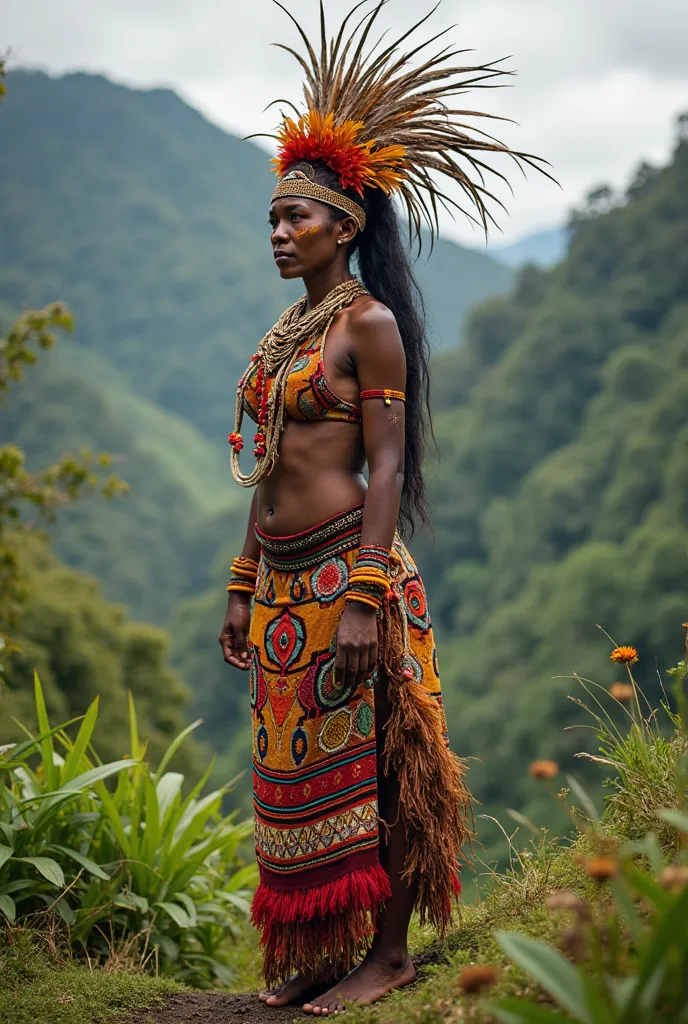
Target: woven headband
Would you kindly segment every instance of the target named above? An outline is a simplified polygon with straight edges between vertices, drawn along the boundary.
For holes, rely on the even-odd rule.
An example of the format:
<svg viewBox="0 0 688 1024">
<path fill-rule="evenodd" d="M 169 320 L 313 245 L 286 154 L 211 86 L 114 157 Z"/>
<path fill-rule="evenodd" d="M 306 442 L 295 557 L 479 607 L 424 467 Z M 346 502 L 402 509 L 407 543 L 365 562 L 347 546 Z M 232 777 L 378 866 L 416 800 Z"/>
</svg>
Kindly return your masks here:
<svg viewBox="0 0 688 1024">
<path fill-rule="evenodd" d="M 355 219 L 361 231 L 365 230 L 366 216 L 362 207 L 354 201 L 343 195 L 311 180 L 304 174 L 297 175 L 292 173 L 281 180 L 276 187 L 272 196 L 272 201 L 278 198 L 302 196 L 314 199 L 332 206 L 347 213 Z"/>
</svg>

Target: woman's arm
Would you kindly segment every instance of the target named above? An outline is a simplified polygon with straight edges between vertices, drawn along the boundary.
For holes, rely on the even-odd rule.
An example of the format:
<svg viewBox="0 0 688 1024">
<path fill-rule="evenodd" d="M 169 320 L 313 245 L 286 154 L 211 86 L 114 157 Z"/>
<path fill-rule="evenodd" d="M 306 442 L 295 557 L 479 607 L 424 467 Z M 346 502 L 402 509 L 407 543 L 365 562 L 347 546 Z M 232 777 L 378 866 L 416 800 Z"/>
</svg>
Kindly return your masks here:
<svg viewBox="0 0 688 1024">
<path fill-rule="evenodd" d="M 369 483 L 364 506 L 361 544 L 391 548 L 398 519 L 404 476 L 405 406 L 402 400 L 392 398 L 388 406 L 381 397 L 361 401 L 364 446 L 369 470 Z M 395 318 L 387 308 L 377 302 L 352 319 L 352 326 L 357 373 L 360 390 L 389 389 L 406 392 L 406 365 L 404 349 Z"/>
<path fill-rule="evenodd" d="M 249 668 L 248 647 L 248 636 L 251 613 L 251 594 L 238 591 L 230 591 L 224 622 L 218 639 L 222 649 L 224 658 L 227 663 L 245 672 Z M 251 502 L 246 535 L 241 554 L 245 557 L 258 561 L 260 554 L 260 548 L 254 530 L 257 518 L 257 490 Z"/>
<path fill-rule="evenodd" d="M 361 544 L 391 549 L 398 518 L 403 484 L 405 423 L 403 400 L 392 399 L 389 406 L 381 397 L 361 401 L 364 443 L 369 472 L 369 482 L 364 505 Z M 356 365 L 360 390 L 389 389 L 405 392 L 406 366 L 403 346 L 394 315 L 379 303 L 370 303 L 350 318 L 352 349 Z M 337 650 L 335 662 L 335 680 L 356 686 L 375 668 L 377 661 L 377 617 L 375 608 L 357 601 L 348 601 L 341 616 L 337 633 Z"/>
</svg>

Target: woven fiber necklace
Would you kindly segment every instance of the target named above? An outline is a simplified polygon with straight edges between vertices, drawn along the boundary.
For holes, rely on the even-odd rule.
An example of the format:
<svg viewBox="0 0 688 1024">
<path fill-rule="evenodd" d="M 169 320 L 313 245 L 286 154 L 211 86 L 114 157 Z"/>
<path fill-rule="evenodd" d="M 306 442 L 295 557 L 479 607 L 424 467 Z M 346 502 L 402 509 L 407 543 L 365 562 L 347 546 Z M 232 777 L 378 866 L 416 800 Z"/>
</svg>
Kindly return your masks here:
<svg viewBox="0 0 688 1024">
<path fill-rule="evenodd" d="M 303 297 L 285 311 L 275 325 L 262 340 L 237 386 L 235 427 L 228 437 L 231 448 L 230 465 L 235 481 L 245 487 L 253 486 L 271 472 L 277 459 L 279 440 L 283 428 L 286 383 L 294 358 L 305 341 L 324 333 L 338 313 L 360 295 L 367 294 L 365 287 L 356 277 L 337 286 L 319 303 L 306 313 L 307 297 Z M 240 432 L 244 411 L 244 390 L 256 362 L 258 366 L 256 377 L 256 397 L 258 405 L 257 430 L 254 436 L 256 464 L 251 473 L 243 474 L 239 466 L 239 455 L 244 443 Z"/>
</svg>

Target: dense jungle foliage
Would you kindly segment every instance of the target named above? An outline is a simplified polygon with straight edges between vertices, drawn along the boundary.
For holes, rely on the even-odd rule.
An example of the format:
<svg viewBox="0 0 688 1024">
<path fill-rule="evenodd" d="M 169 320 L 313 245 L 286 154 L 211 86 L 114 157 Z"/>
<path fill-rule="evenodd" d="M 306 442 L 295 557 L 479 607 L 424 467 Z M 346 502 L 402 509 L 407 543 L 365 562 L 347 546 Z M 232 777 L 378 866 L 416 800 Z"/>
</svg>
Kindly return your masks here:
<svg viewBox="0 0 688 1024">
<path fill-rule="evenodd" d="M 419 547 L 441 643 L 440 665 L 454 742 L 463 755 L 480 757 L 471 773 L 479 799 L 493 809 L 507 799 L 542 820 L 532 787 L 521 768 L 536 755 L 567 759 L 585 744 L 585 733 L 562 731 L 577 718 L 567 698 L 572 681 L 551 676 L 575 671 L 610 684 L 616 676 L 599 623 L 620 643 L 634 643 L 641 653 L 641 681 L 655 706 L 659 695 L 657 674 L 675 661 L 681 644 L 680 623 L 688 618 L 688 147 L 683 117 L 671 165 L 659 171 L 642 165 L 624 196 L 615 197 L 603 188 L 591 194 L 589 209 L 572 217 L 572 240 L 566 261 L 548 273 L 526 268 L 510 296 L 489 301 L 472 314 L 465 347 L 436 359 L 437 428 L 442 460 L 431 494 L 436 533 L 434 546 L 424 539 Z"/>
</svg>

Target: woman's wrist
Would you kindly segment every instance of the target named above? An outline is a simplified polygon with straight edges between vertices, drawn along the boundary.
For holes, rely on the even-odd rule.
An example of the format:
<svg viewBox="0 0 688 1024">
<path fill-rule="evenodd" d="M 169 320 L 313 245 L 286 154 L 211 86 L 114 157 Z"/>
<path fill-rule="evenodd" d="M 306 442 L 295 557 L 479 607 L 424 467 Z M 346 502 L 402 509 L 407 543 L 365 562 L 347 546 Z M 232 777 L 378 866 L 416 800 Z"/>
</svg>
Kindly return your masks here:
<svg viewBox="0 0 688 1024">
<path fill-rule="evenodd" d="M 390 550 L 377 545 L 362 545 L 359 549 L 354 566 L 349 575 L 349 583 L 345 597 L 345 601 L 377 611 L 381 606 L 390 590 L 389 566 Z"/>
<path fill-rule="evenodd" d="M 229 594 L 236 594 L 245 595 L 249 600 L 255 591 L 259 565 L 258 561 L 245 556 L 239 556 L 233 560 L 230 570 L 230 581 L 226 588 Z"/>
</svg>

